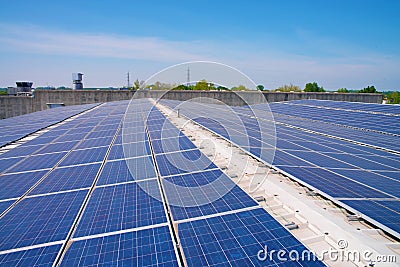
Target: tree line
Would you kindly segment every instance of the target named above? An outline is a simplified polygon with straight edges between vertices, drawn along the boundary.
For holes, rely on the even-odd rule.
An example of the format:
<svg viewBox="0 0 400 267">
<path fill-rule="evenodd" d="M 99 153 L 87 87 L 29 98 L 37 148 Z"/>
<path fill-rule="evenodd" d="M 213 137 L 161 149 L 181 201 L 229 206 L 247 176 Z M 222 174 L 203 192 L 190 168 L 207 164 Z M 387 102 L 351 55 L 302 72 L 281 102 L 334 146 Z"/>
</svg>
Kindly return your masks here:
<svg viewBox="0 0 400 267">
<path fill-rule="evenodd" d="M 231 88 L 224 87 L 207 81 L 204 79 L 194 83 L 176 85 L 178 84 L 172 84 L 157 82 L 151 85 L 147 85 L 143 89 L 144 82 L 136 80 L 133 87 L 129 88 L 136 90 L 140 89 L 161 90 L 191 90 L 214 91 L 246 91 L 250 89 L 242 85 L 235 86 Z M 270 90 L 265 88 L 262 84 L 257 85 L 257 90 L 268 92 L 326 92 L 323 86 L 321 86 L 316 82 L 307 83 L 303 89 L 299 86 L 291 84 L 286 84 L 279 87 L 275 89 Z M 384 92 L 380 92 L 376 89 L 374 85 L 370 85 L 365 87 L 360 90 L 354 90 L 345 88 L 341 88 L 332 92 L 345 93 L 380 93 L 384 95 L 388 103 L 395 104 L 400 104 L 400 96 L 399 92 L 395 91 Z"/>
</svg>

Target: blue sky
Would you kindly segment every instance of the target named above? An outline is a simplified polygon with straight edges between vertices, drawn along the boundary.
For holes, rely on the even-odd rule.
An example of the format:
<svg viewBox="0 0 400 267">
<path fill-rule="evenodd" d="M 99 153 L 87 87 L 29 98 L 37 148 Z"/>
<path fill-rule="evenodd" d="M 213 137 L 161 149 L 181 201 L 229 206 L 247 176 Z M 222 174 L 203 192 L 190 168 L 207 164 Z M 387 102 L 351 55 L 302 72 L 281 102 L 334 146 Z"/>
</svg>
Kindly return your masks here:
<svg viewBox="0 0 400 267">
<path fill-rule="evenodd" d="M 340 88 L 359 89 L 372 84 L 380 90 L 400 90 L 400 1 L 353 1 L 349 0 L 323 1 L 111 1 L 14 1 L 2 1 L 0 12 L 0 87 L 13 86 L 16 80 L 33 80 L 36 86 L 50 85 L 55 86 L 71 86 L 71 72 L 84 72 L 84 86 L 91 87 L 121 86 L 126 84 L 126 72 L 130 70 L 132 78 L 146 79 L 155 72 L 174 64 L 195 60 L 210 60 L 230 65 L 244 72 L 258 84 L 264 84 L 268 89 L 291 83 L 304 87 L 305 83 L 316 81 L 330 91 Z"/>
</svg>

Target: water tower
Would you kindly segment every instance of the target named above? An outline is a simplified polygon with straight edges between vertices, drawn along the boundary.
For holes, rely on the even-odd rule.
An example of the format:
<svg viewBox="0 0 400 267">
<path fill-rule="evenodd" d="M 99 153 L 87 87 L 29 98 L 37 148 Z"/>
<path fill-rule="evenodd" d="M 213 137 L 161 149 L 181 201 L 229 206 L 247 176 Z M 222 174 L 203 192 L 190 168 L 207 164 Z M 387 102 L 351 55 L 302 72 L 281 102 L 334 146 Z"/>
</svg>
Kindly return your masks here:
<svg viewBox="0 0 400 267">
<path fill-rule="evenodd" d="M 81 73 L 74 73 L 72 74 L 73 84 L 73 90 L 79 89 L 83 89 L 82 76 L 84 75 Z"/>
</svg>

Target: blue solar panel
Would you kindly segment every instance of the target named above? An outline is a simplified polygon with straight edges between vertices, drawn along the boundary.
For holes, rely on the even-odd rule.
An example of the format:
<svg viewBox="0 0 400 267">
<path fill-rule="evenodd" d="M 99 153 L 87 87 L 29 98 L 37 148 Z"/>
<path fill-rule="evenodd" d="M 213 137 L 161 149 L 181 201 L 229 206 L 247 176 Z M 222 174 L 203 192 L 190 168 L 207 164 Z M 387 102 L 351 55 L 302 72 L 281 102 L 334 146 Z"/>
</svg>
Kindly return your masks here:
<svg viewBox="0 0 400 267">
<path fill-rule="evenodd" d="M 348 163 L 363 169 L 370 170 L 382 170 L 394 171 L 398 169 L 394 168 L 378 163 L 380 162 L 375 161 L 372 159 L 366 159 L 362 157 L 354 155 L 346 154 L 338 154 L 331 153 L 329 156 Z"/>
<path fill-rule="evenodd" d="M 97 185 L 111 184 L 132 181 L 138 181 L 150 178 L 153 178 L 157 176 L 155 170 L 154 164 L 151 156 L 146 157 L 142 157 L 129 159 L 125 160 L 111 161 L 106 163 L 98 181 Z"/>
<path fill-rule="evenodd" d="M 7 201 L 0 201 L 0 214 L 2 213 L 8 208 L 16 201 L 12 200 L 9 200 Z"/>
<path fill-rule="evenodd" d="M 114 120 L 115 120 L 115 122 L 110 124 L 109 122 L 104 120 L 99 124 L 95 127 L 94 131 L 96 132 L 107 131 L 117 131 L 119 127 L 120 123 L 118 122 L 121 120 L 122 116 L 116 116 Z"/>
<path fill-rule="evenodd" d="M 340 124 L 340 125 L 363 128 L 371 130 L 388 132 L 389 133 L 399 134 L 400 130 L 399 125 L 392 115 L 377 114 L 361 112 L 348 112 L 347 110 L 331 109 L 320 108 L 311 106 L 294 105 L 290 102 L 286 103 L 275 103 L 271 105 L 271 110 L 274 112 L 308 119 L 321 121 L 327 123 Z M 382 122 L 377 124 L 376 121 Z"/>
<path fill-rule="evenodd" d="M 290 151 L 290 155 L 291 154 L 305 160 L 314 164 L 317 166 L 321 167 L 330 168 L 345 168 L 350 169 L 355 167 L 344 162 L 324 155 L 316 152 L 310 151 Z"/>
<path fill-rule="evenodd" d="M 18 157 L 20 158 L 15 158 L 1 159 L 0 162 L 0 173 L 3 172 L 15 164 L 24 159 L 23 157 Z"/>
<path fill-rule="evenodd" d="M 362 197 L 371 198 L 387 198 L 391 196 L 381 192 L 373 189 L 367 186 L 357 183 L 339 175 L 324 169 L 318 168 L 309 168 L 305 167 L 301 168 L 295 167 L 288 167 L 284 166 L 279 168 L 296 177 L 302 181 L 333 197 L 338 198 L 358 198 Z"/>
<path fill-rule="evenodd" d="M 4 175 L 0 177 L 0 199 L 16 198 L 20 197 L 37 182 L 39 181 L 41 177 L 47 173 L 47 171 L 38 171 L 36 172 L 32 172 L 12 174 Z"/>
<path fill-rule="evenodd" d="M 108 157 L 109 160 L 118 159 L 128 158 L 133 157 L 138 157 L 147 155 L 151 155 L 151 151 L 150 146 L 148 141 L 143 141 L 145 142 L 132 143 L 121 145 L 116 145 L 114 144 L 111 149 L 110 153 Z"/>
<path fill-rule="evenodd" d="M 87 104 L 89 105 L 72 106 L 45 110 L 24 115 L 1 120 L 0 125 L 0 135 L 3 137 L 0 141 L 0 147 L 10 142 L 15 141 L 24 137 L 25 136 L 56 123 L 66 119 L 67 118 L 89 109 L 99 104 Z M 12 135 L 8 134 L 12 132 Z M 31 141 L 35 141 L 37 138 Z"/>
<path fill-rule="evenodd" d="M 238 209 L 254 206 L 258 205 L 250 196 L 237 186 L 235 185 L 233 181 L 220 170 L 214 170 L 179 176 L 175 176 L 163 179 L 164 188 L 171 211 L 175 220 L 179 220 L 207 215 Z"/>
<path fill-rule="evenodd" d="M 68 151 L 72 149 L 78 142 L 79 141 L 68 141 L 70 142 L 65 142 L 55 143 L 49 144 L 42 149 L 36 152 L 36 154 L 40 154 L 57 152 Z"/>
<path fill-rule="evenodd" d="M 44 196 L 28 198 L 23 200 L 7 213 L 0 221 L 0 250 L 5 250 L 61 240 L 65 239 L 80 208 L 87 193 L 87 189 L 81 191 L 73 192 Z"/>
<path fill-rule="evenodd" d="M 276 128 L 277 132 L 277 148 L 273 164 L 302 181 L 333 198 L 390 198 L 394 196 L 398 196 L 399 188 L 398 182 L 400 179 L 396 173 L 399 169 L 400 163 L 399 157 L 394 154 L 330 137 L 319 135 L 279 124 Z M 362 131 L 358 129 L 339 126 L 334 124 L 341 123 L 347 126 L 355 125 L 369 129 L 376 130 L 384 124 L 384 128 L 391 127 L 397 131 L 399 125 L 393 122 L 393 117 L 387 120 L 382 116 L 375 116 L 380 120 L 372 120 L 364 114 L 349 114 L 345 117 L 342 112 L 340 117 L 328 117 L 336 112 L 318 109 L 322 113 L 317 115 L 316 108 L 298 107 L 299 115 L 291 109 L 291 105 L 278 103 L 274 103 L 276 109 L 283 113 L 291 116 L 276 114 L 275 119 L 280 122 L 310 130 L 394 150 L 393 144 L 398 142 L 397 137 L 372 131 Z M 244 145 L 246 136 L 231 134 L 237 126 L 231 121 L 227 120 L 231 114 L 221 114 L 218 122 L 200 117 L 207 115 L 205 110 L 213 109 L 211 104 L 208 109 L 204 104 L 202 109 L 194 107 L 181 108 L 181 113 L 192 118 L 199 117 L 196 121 L 225 137 L 268 162 L 271 162 L 268 153 L 264 153 L 257 141 L 249 138 L 249 145 Z M 248 114 L 246 109 L 239 107 L 235 107 L 236 115 L 242 118 L 242 122 L 247 126 L 247 136 L 258 138 L 257 128 L 252 118 L 244 118 Z M 291 115 L 325 121 L 315 121 L 295 118 Z M 381 121 L 380 125 L 376 127 L 376 121 Z"/>
<path fill-rule="evenodd" d="M 30 146 L 26 146 L 22 145 L 8 151 L 5 153 L 0 155 L 0 159 L 2 159 L 12 157 L 18 157 L 25 156 L 29 155 L 42 148 L 43 146 L 44 145 Z"/>
<path fill-rule="evenodd" d="M 383 201 L 375 200 L 375 202 L 383 206 L 388 209 L 392 210 L 400 214 L 400 200 L 396 199 L 397 200 L 389 201 Z"/>
<path fill-rule="evenodd" d="M 94 148 L 81 150 L 72 151 L 60 164 L 60 166 L 67 166 L 80 164 L 96 162 L 101 162 L 104 160 L 108 147 L 102 147 L 98 148 Z"/>
<path fill-rule="evenodd" d="M 166 222 L 166 214 L 164 208 L 164 204 L 160 201 L 152 197 L 151 194 L 161 200 L 161 193 L 157 180 L 142 181 L 144 182 L 133 183 L 97 188 L 92 195 L 88 205 L 78 226 L 75 237 L 92 235 L 97 234 L 121 230 L 162 223 Z"/>
<path fill-rule="evenodd" d="M 41 194 L 82 188 L 87 188 L 91 186 L 101 165 L 100 163 L 96 164 L 92 164 L 72 167 L 62 168 L 57 168 L 52 171 L 30 194 L 31 195 Z"/>
<path fill-rule="evenodd" d="M 310 163 L 305 161 L 300 158 L 290 155 L 288 151 L 285 152 L 285 151 L 276 150 L 275 152 L 275 156 L 273 161 L 273 165 L 278 166 L 298 166 L 296 167 L 313 166 Z"/>
<path fill-rule="evenodd" d="M 336 169 L 335 172 L 350 178 L 354 180 L 382 191 L 386 193 L 396 197 L 400 197 L 400 182 L 378 174 L 374 172 L 357 169 L 359 170 Z"/>
<path fill-rule="evenodd" d="M 384 225 L 389 228 L 398 233 L 400 232 L 400 226 L 399 222 L 400 218 L 400 201 L 385 201 L 359 200 L 343 200 L 342 202 L 355 209 L 365 215 Z"/>
<path fill-rule="evenodd" d="M 155 228 L 115 235 L 78 241 L 73 242 L 71 246 L 68 250 L 61 264 L 63 266 L 163 266 L 167 267 L 172 266 L 179 266 L 177 260 L 168 226 Z"/>
<path fill-rule="evenodd" d="M 161 129 L 162 125 L 160 125 L 158 129 L 158 130 L 149 131 L 150 138 L 153 140 L 159 139 L 172 138 L 176 138 L 180 136 L 181 132 L 178 128 Z"/>
<path fill-rule="evenodd" d="M 51 168 L 57 164 L 67 153 L 65 152 L 61 152 L 59 153 L 47 154 L 31 156 L 22 161 L 17 165 L 13 167 L 7 171 L 8 173 L 15 172 L 21 172 L 31 170 L 35 170 Z"/>
<path fill-rule="evenodd" d="M 61 247 L 61 245 L 55 245 L 51 246 L 48 246 L 26 250 L 4 254 L 0 254 L 0 266 L 35 266 L 39 267 L 52 266 Z"/>
<path fill-rule="evenodd" d="M 376 171 L 375 173 L 379 174 L 384 176 L 395 180 L 400 181 L 400 173 L 397 171 L 390 172 L 386 171 Z"/>
<path fill-rule="evenodd" d="M 97 138 L 113 136 L 115 135 L 116 131 L 117 130 L 113 129 L 111 130 L 97 131 L 95 130 L 89 134 L 86 138 L 87 139 L 93 138 Z"/>
<path fill-rule="evenodd" d="M 77 149 L 81 149 L 95 147 L 107 146 L 112 142 L 113 136 L 110 136 L 106 137 L 90 139 L 83 140 L 81 144 L 77 147 Z"/>
<path fill-rule="evenodd" d="M 370 103 L 346 102 L 335 101 L 325 100 L 299 100 L 290 102 L 294 104 L 307 105 L 323 107 L 331 107 L 346 110 L 362 111 L 370 113 L 373 112 L 380 112 L 388 114 L 400 114 L 400 107 L 397 105 L 386 105 Z"/>
<path fill-rule="evenodd" d="M 212 162 L 203 154 L 197 148 L 196 150 L 182 151 L 173 153 L 157 155 L 156 159 L 161 176 L 167 176 L 187 173 L 191 172 L 217 168 L 217 166 Z"/>
<path fill-rule="evenodd" d="M 400 171 L 400 157 L 399 155 L 395 155 L 393 154 L 391 158 L 387 157 L 391 155 L 392 154 L 388 153 L 387 152 L 386 157 L 382 156 L 372 155 L 364 155 L 363 157 L 366 159 L 372 160 L 379 163 L 390 167 L 394 169 L 394 171 Z M 400 175 L 399 178 L 400 180 Z"/>
<path fill-rule="evenodd" d="M 27 146 L 38 145 L 47 145 L 47 144 L 55 141 L 56 139 L 57 141 L 58 136 L 39 136 L 27 142 L 26 143 Z"/>
<path fill-rule="evenodd" d="M 269 266 L 273 265 L 304 266 L 325 266 L 323 263 L 315 259 L 310 261 L 305 260 L 291 261 L 289 255 L 289 251 L 297 251 L 300 255 L 308 249 L 263 209 L 259 208 L 253 210 L 221 216 L 187 222 L 179 224 L 179 236 L 188 266 Z M 275 254 L 270 261 L 270 257 L 266 257 L 266 260 L 260 260 L 257 255 L 260 250 L 264 250 L 266 245 L 269 251 L 284 251 L 288 261 L 280 261 Z"/>
<path fill-rule="evenodd" d="M 155 154 L 165 153 L 178 151 L 185 150 L 194 149 L 197 147 L 185 136 L 182 135 L 178 138 L 171 138 L 159 140 L 152 140 L 152 144 Z"/>
<path fill-rule="evenodd" d="M 62 142 L 75 141 L 79 141 L 85 138 L 87 134 L 87 132 L 82 132 L 80 133 L 75 130 L 73 131 L 76 131 L 72 133 L 72 131 L 65 135 L 58 137 L 60 138 L 55 139 L 55 142 Z M 35 138 L 34 140 L 36 140 Z"/>
</svg>

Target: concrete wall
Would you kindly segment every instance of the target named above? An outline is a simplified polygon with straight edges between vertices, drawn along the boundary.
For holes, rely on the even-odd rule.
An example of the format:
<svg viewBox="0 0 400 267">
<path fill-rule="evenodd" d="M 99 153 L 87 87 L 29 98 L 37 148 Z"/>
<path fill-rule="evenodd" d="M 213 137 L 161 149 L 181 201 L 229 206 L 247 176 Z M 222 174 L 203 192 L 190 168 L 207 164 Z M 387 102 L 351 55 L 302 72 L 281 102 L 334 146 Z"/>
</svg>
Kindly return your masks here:
<svg viewBox="0 0 400 267">
<path fill-rule="evenodd" d="M 265 92 L 264 94 L 268 102 L 277 102 L 294 100 L 309 99 L 327 100 L 340 101 L 356 102 L 373 103 L 377 103 L 381 104 L 383 100 L 383 94 L 371 94 L 349 93 L 334 93 L 300 92 L 294 92 L 290 93 L 280 92 Z"/>
<path fill-rule="evenodd" d="M 47 103 L 63 103 L 67 106 L 84 104 L 125 100 L 129 100 L 134 96 L 140 98 L 145 97 L 158 98 L 162 96 L 166 99 L 172 99 L 184 101 L 198 97 L 214 99 L 218 100 L 229 105 L 239 106 L 246 103 L 250 104 L 259 103 L 262 99 L 260 92 L 241 92 L 219 91 L 140 91 L 136 94 L 132 91 L 117 91 L 111 90 L 107 91 L 81 90 L 44 90 L 42 91 L 36 91 L 33 98 L 31 97 L 0 96 L 0 118 L 6 118 L 42 110 L 47 109 Z M 271 92 L 262 93 L 267 101 L 272 102 L 307 99 L 313 99 L 343 101 L 375 103 L 382 103 L 383 95 L 379 94 L 336 93 L 307 93 L 303 92 L 297 93 Z"/>
<path fill-rule="evenodd" d="M 130 91 L 115 91 L 111 90 L 107 91 L 101 90 L 102 91 L 88 90 L 47 90 L 39 91 L 40 90 L 34 92 L 34 110 L 37 111 L 47 109 L 47 103 L 63 103 L 67 106 L 72 105 L 77 105 L 95 103 L 116 101 L 123 100 L 130 100 L 133 96 L 134 92 Z"/>
<path fill-rule="evenodd" d="M 32 97 L 22 96 L 0 96 L 0 119 L 8 118 L 10 117 L 17 116 L 33 112 L 35 111 L 33 108 L 33 99 Z"/>
<path fill-rule="evenodd" d="M 229 105 L 234 105 L 239 106 L 245 103 L 251 104 L 263 102 L 258 98 L 261 96 L 260 92 L 236 91 L 237 92 L 223 91 L 218 92 L 212 91 L 139 91 L 140 95 L 136 94 L 135 97 L 143 97 L 158 98 L 164 96 L 161 98 L 185 101 L 190 99 L 203 97 L 216 99 Z M 370 94 L 348 93 L 326 93 L 292 92 L 288 93 L 282 92 L 263 92 L 265 99 L 269 102 L 278 102 L 294 100 L 309 99 L 327 100 L 356 102 L 373 103 L 382 103 L 383 99 L 383 94 Z"/>
</svg>

